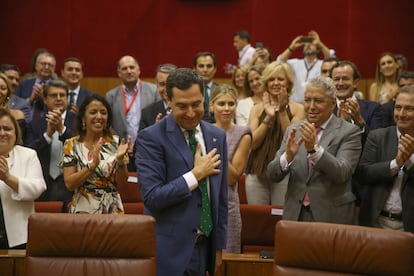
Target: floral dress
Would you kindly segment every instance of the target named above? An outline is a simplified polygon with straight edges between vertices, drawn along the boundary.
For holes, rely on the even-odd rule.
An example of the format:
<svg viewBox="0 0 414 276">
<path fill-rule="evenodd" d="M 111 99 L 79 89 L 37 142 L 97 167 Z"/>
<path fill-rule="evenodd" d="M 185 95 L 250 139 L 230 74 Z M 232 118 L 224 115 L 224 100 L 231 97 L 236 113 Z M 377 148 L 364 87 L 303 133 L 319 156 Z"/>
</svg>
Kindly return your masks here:
<svg viewBox="0 0 414 276">
<path fill-rule="evenodd" d="M 84 183 L 75 189 L 69 210 L 70 213 L 108 214 L 124 214 L 124 209 L 121 200 L 120 194 L 118 192 L 115 179 L 115 174 L 117 169 L 116 154 L 119 143 L 119 137 L 115 135 L 104 138 L 104 143 L 100 152 L 101 160 L 94 172 Z M 79 135 L 66 140 L 63 149 L 64 153 L 58 165 L 62 167 L 77 166 L 78 171 L 86 167 L 93 161 L 92 154 L 83 142 L 79 142 Z"/>
</svg>

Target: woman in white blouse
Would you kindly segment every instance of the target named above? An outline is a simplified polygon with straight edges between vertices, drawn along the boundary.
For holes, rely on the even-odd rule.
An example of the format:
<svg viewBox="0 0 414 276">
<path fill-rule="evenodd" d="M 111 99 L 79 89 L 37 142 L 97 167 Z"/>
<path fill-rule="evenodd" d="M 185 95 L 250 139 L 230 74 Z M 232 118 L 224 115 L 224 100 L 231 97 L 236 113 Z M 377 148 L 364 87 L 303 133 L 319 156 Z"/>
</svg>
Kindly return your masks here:
<svg viewBox="0 0 414 276">
<path fill-rule="evenodd" d="M 40 196 L 46 189 L 46 185 L 43 177 L 41 165 L 37 155 L 36 151 L 19 145 L 21 138 L 20 130 L 15 119 L 8 110 L 0 107 L 0 198 L 1 202 L 0 207 L 0 249 L 24 249 L 27 242 L 27 231 L 28 217 L 35 212 L 34 205 L 34 200 Z"/>
</svg>

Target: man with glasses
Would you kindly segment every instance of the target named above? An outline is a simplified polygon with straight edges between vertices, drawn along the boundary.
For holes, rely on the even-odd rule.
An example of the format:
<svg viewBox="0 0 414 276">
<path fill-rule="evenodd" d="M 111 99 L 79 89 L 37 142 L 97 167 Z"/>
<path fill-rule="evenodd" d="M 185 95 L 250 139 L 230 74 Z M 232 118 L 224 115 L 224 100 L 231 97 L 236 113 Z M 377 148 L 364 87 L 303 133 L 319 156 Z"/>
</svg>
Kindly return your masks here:
<svg viewBox="0 0 414 276">
<path fill-rule="evenodd" d="M 284 207 L 283 219 L 291 220 L 325 222 L 348 224 L 356 224 L 355 198 L 351 188 L 352 175 L 357 165 L 361 150 L 361 132 L 360 128 L 333 115 L 333 111 L 336 105 L 336 87 L 331 79 L 321 76 L 310 80 L 306 87 L 304 99 L 304 107 L 306 119 L 292 125 L 286 130 L 282 144 L 276 155 L 275 159 L 269 163 L 266 171 L 271 182 L 281 181 L 286 175 L 290 174 Z"/>
<path fill-rule="evenodd" d="M 76 117 L 72 112 L 67 112 L 68 100 L 68 88 L 65 82 L 58 80 L 51 80 L 44 86 L 44 100 L 48 111 L 39 118 L 32 121 L 29 125 L 26 141 L 26 145 L 36 150 L 41 163 L 44 177 L 47 185 L 47 190 L 37 199 L 41 201 L 63 201 L 64 203 L 62 211 L 67 212 L 66 207 L 72 197 L 72 192 L 66 189 L 63 178 L 62 170 L 56 165 L 63 153 L 63 144 L 66 139 L 74 136 L 75 130 L 74 128 Z"/>
<path fill-rule="evenodd" d="M 56 62 L 55 56 L 48 52 L 45 52 L 38 55 L 35 66 L 36 72 L 36 78 L 30 79 L 22 80 L 19 85 L 16 91 L 16 95 L 27 100 L 31 107 L 31 115 L 32 119 L 39 118 L 42 114 L 44 110 L 43 95 L 43 91 L 45 84 L 52 80 L 55 72 Z"/>
</svg>

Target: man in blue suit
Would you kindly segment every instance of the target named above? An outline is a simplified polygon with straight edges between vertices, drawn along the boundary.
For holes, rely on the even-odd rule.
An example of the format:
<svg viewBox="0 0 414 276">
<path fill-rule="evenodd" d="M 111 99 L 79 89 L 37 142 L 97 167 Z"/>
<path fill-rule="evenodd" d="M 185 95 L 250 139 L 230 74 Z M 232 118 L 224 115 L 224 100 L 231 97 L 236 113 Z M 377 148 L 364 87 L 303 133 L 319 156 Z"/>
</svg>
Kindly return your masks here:
<svg viewBox="0 0 414 276">
<path fill-rule="evenodd" d="M 187 68 L 179 68 L 172 72 L 167 79 L 167 94 L 172 113 L 164 118 L 159 122 L 139 132 L 136 145 L 136 161 L 138 180 L 141 185 L 141 192 L 144 199 L 145 213 L 154 216 L 156 220 L 157 257 L 157 275 L 206 275 L 207 270 L 213 276 L 221 262 L 221 253 L 226 244 L 227 220 L 227 170 L 228 166 L 226 138 L 224 131 L 202 120 L 204 113 L 203 79 L 195 72 Z M 205 211 L 209 212 L 212 229 L 205 231 L 200 220 Z M 194 137 L 191 132 L 195 133 L 198 144 L 194 157 L 189 145 Z M 202 197 L 202 191 L 207 182 L 208 196 Z M 212 208 L 203 208 L 209 204 Z"/>
<path fill-rule="evenodd" d="M 343 119 L 360 127 L 361 131 L 362 146 L 363 148 L 368 133 L 372 130 L 384 127 L 385 115 L 381 105 L 378 103 L 357 98 L 353 95 L 360 77 L 359 71 L 355 64 L 349 61 L 341 61 L 331 68 L 331 76 L 337 89 L 337 104 L 334 110 L 334 114 Z M 357 198 L 356 203 L 359 207 L 363 191 L 355 177 L 353 177 L 352 184 L 352 189 Z"/>
<path fill-rule="evenodd" d="M 68 191 L 65 186 L 62 171 L 56 166 L 63 153 L 63 144 L 67 138 L 74 136 L 74 128 L 75 116 L 72 112 L 67 112 L 68 98 L 68 89 L 66 84 L 60 80 L 52 80 L 45 85 L 44 94 L 45 104 L 47 108 L 48 112 L 41 117 L 30 122 L 28 129 L 27 139 L 25 144 L 36 150 L 42 166 L 43 173 L 47 186 L 47 190 L 40 196 L 38 200 L 45 201 L 63 201 L 64 203 L 62 211 L 66 211 L 66 207 L 72 196 L 72 192 Z"/>
<path fill-rule="evenodd" d="M 31 115 L 32 119 L 37 119 L 45 112 L 43 100 L 43 90 L 46 83 L 53 79 L 54 71 L 55 73 L 56 61 L 55 56 L 48 52 L 45 52 L 38 55 L 35 66 L 36 72 L 36 77 L 31 79 L 26 79 L 21 81 L 16 91 L 16 96 L 26 99 L 29 103 L 31 108 Z"/>
<path fill-rule="evenodd" d="M 31 120 L 31 112 L 29 103 L 24 99 L 15 95 L 16 90 L 19 85 L 21 71 L 20 70 L 16 65 L 7 64 L 4 64 L 0 65 L 0 72 L 4 73 L 8 78 L 9 79 L 11 84 L 12 92 L 11 98 L 9 102 L 9 108 L 12 109 L 17 109 L 21 110 L 24 114 L 26 123 L 29 123 Z"/>
<path fill-rule="evenodd" d="M 71 57 L 64 60 L 61 71 L 61 76 L 62 78 L 68 86 L 69 91 L 68 98 L 68 111 L 77 114 L 79 107 L 83 102 L 85 98 L 94 93 L 84 88 L 80 87 L 80 83 L 83 78 L 84 74 L 83 72 L 84 64 L 79 58 Z"/>
</svg>

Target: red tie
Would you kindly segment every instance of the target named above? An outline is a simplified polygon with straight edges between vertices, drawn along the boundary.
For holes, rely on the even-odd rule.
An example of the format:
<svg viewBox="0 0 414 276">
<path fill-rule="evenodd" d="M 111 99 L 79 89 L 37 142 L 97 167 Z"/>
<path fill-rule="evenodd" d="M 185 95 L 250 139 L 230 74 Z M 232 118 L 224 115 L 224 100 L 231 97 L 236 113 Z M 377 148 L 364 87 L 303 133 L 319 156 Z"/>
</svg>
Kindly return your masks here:
<svg viewBox="0 0 414 276">
<path fill-rule="evenodd" d="M 310 200 L 308 192 L 306 192 L 303 199 L 303 205 L 305 206 L 309 206 L 310 204 Z M 316 132 L 315 143 L 318 143 L 318 135 L 322 128 L 318 127 L 320 128 L 316 128 Z M 307 161 L 308 163 L 308 173 L 310 174 L 312 167 L 312 163 L 309 158 Z"/>
</svg>

